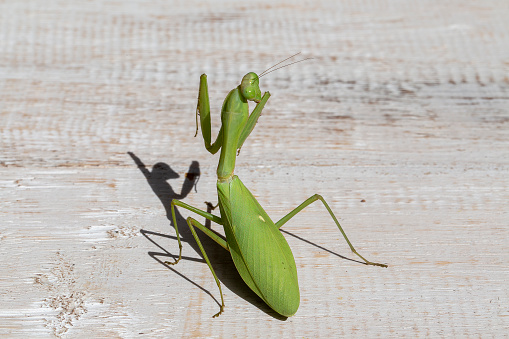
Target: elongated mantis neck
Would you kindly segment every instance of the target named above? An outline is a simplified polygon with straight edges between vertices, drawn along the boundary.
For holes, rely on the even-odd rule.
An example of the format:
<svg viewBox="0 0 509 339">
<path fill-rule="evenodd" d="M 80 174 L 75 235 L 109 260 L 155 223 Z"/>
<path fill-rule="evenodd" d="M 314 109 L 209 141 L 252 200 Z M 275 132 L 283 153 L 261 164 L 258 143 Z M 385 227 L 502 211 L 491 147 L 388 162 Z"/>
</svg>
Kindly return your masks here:
<svg viewBox="0 0 509 339">
<path fill-rule="evenodd" d="M 246 99 L 242 93 L 241 86 L 239 86 L 230 91 L 223 104 L 221 115 L 222 129 L 222 144 L 219 162 L 217 169 L 218 182 L 223 182 L 230 181 L 234 174 L 238 146 L 240 137 L 249 116 L 249 107 Z"/>
</svg>

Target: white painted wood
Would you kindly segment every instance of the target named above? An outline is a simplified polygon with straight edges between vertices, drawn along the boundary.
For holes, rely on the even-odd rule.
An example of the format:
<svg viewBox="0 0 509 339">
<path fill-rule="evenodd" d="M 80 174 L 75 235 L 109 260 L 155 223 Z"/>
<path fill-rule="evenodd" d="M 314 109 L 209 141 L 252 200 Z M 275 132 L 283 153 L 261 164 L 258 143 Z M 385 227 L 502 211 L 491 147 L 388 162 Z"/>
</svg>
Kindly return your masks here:
<svg viewBox="0 0 509 339">
<path fill-rule="evenodd" d="M 509 213 L 509 26 L 507 1 L 339 1 L 267 2 L 75 1 L 19 1 L 0 2 L 0 337 L 17 338 L 196 337 L 505 337 L 509 326 Z M 275 221 L 315 192 L 325 196 L 359 252 L 371 260 L 389 263 L 389 269 L 368 267 L 341 257 L 354 258 L 322 206 L 311 206 L 283 227 L 296 258 L 301 288 L 301 306 L 296 315 L 283 322 L 241 282 L 227 253 L 210 241 L 203 241 L 224 288 L 226 310 L 217 320 L 219 292 L 188 231 L 182 225 L 184 261 L 171 269 L 161 263 L 179 252 L 174 231 L 163 203 L 181 193 L 189 166 L 198 161 L 201 175 L 196 186 L 184 190 L 185 202 L 205 209 L 204 201 L 215 201 L 215 169 L 218 158 L 205 152 L 202 141 L 194 137 L 194 114 L 200 73 L 208 73 L 215 134 L 222 100 L 248 70 L 259 72 L 296 51 L 314 59 L 262 77 L 261 88 L 273 93 L 261 118 L 238 158 L 237 172 Z M 160 162 L 149 182 L 127 152 L 133 152 L 150 172 Z M 163 163 L 181 176 L 175 179 Z"/>
</svg>

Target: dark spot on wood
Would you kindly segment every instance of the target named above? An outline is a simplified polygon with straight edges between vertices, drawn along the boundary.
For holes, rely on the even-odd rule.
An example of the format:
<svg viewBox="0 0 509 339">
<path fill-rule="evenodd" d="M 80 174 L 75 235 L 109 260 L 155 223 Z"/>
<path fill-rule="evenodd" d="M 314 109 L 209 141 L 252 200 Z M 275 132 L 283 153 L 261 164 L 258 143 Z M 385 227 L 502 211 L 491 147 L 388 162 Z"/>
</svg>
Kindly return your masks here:
<svg viewBox="0 0 509 339">
<path fill-rule="evenodd" d="M 400 89 L 401 94 L 415 94 L 415 92 L 411 90 L 405 89 L 401 88 L 403 89 Z"/>
</svg>

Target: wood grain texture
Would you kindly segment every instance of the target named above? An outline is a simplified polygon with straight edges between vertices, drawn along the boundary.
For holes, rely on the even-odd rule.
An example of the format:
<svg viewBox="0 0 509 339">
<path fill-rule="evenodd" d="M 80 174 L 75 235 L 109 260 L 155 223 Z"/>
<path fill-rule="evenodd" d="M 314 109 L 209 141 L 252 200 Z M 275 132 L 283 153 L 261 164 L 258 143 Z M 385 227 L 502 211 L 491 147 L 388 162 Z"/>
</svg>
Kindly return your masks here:
<svg viewBox="0 0 509 339">
<path fill-rule="evenodd" d="M 18 1 L 0 1 L 0 337 L 12 338 L 59 337 L 67 338 L 198 337 L 505 337 L 509 330 L 509 190 L 509 6 L 507 0 L 477 1 L 304 1 L 300 2 L 168 1 Z M 175 197 L 205 210 L 204 201 L 215 201 L 215 173 L 218 157 L 209 155 L 195 134 L 194 116 L 200 74 L 208 73 L 214 133 L 218 130 L 221 101 L 249 70 L 257 72 L 298 51 L 314 59 L 262 77 L 261 88 L 273 94 L 238 159 L 236 172 L 275 221 L 316 192 L 329 202 L 356 248 L 369 259 L 390 264 L 388 269 L 365 266 L 343 257 L 354 258 L 323 207 L 314 204 L 284 226 L 284 233 L 296 257 L 302 302 L 296 316 L 281 321 L 240 279 L 227 252 L 204 238 L 204 246 L 224 288 L 226 310 L 217 320 L 210 317 L 218 311 L 219 294 L 212 277 L 184 223 L 180 225 L 184 240 L 183 261 L 173 268 L 161 263 L 179 253 L 175 233 L 168 215 L 168 202 Z M 199 165 L 201 175 L 194 188 L 185 180 L 185 173 Z"/>
</svg>

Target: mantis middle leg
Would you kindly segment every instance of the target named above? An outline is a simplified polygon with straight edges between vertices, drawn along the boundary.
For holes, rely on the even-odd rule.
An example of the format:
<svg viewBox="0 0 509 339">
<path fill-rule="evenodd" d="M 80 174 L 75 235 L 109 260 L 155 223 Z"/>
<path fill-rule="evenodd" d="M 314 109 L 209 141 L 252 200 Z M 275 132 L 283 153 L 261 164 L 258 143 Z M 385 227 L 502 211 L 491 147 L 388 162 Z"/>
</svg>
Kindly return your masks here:
<svg viewBox="0 0 509 339">
<path fill-rule="evenodd" d="M 177 260 L 173 263 L 169 262 L 165 262 L 165 263 L 173 265 L 178 263 L 181 259 L 182 253 L 182 246 L 179 233 L 178 228 L 175 211 L 175 205 L 185 208 L 212 221 L 221 225 L 223 224 L 221 218 L 209 213 L 182 202 L 174 198 L 171 203 L 171 210 L 173 222 L 175 229 L 179 246 L 179 256 Z M 216 234 L 204 226 L 200 227 L 197 224 L 196 226 L 212 239 L 224 248 L 228 250 L 227 247 L 226 242 Z"/>
<path fill-rule="evenodd" d="M 356 254 L 359 257 L 368 265 L 387 267 L 387 265 L 378 263 L 371 262 L 367 260 L 357 252 L 352 244 L 349 240 L 346 234 L 332 211 L 326 202 L 321 195 L 316 194 L 306 200 L 296 208 L 289 213 L 281 219 L 275 223 L 276 227 L 280 228 L 288 221 L 294 216 L 306 207 L 315 201 L 320 200 L 326 208 L 336 224 L 349 246 L 352 252 Z"/>
<path fill-rule="evenodd" d="M 217 317 L 223 312 L 225 305 L 222 291 L 220 283 L 200 240 L 195 230 L 195 227 L 199 229 L 221 246 L 228 251 L 229 251 L 226 241 L 200 223 L 192 217 L 188 217 L 186 220 L 189 227 L 211 272 L 212 273 L 220 292 L 221 300 L 220 311 L 212 317 Z M 223 224 L 220 218 L 214 215 L 198 209 L 182 202 L 178 200 L 173 199 L 171 205 L 172 216 L 176 232 L 179 245 L 179 258 L 174 262 L 165 262 L 165 264 L 174 265 L 178 263 L 181 260 L 182 248 L 175 215 L 175 205 L 185 208 L 219 224 Z"/>
</svg>

